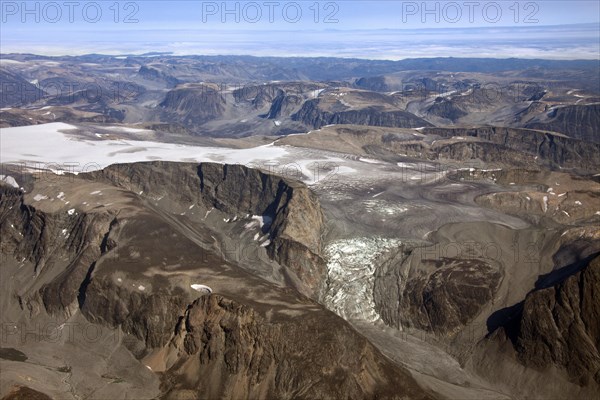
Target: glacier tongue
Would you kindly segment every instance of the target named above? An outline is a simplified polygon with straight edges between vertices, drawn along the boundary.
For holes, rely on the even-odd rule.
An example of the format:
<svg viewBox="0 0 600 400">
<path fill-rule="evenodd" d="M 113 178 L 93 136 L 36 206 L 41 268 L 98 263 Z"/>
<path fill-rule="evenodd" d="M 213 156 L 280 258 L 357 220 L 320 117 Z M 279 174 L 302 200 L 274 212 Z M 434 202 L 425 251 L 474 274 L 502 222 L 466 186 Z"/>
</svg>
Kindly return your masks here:
<svg viewBox="0 0 600 400">
<path fill-rule="evenodd" d="M 337 240 L 327 245 L 324 251 L 328 264 L 328 286 L 324 301 L 326 307 L 347 320 L 357 319 L 374 322 L 381 319 L 375 309 L 373 296 L 374 276 L 375 268 L 378 258 L 388 251 L 401 245 L 401 240 L 381 237 L 361 237 L 359 238 L 343 239 Z"/>
</svg>

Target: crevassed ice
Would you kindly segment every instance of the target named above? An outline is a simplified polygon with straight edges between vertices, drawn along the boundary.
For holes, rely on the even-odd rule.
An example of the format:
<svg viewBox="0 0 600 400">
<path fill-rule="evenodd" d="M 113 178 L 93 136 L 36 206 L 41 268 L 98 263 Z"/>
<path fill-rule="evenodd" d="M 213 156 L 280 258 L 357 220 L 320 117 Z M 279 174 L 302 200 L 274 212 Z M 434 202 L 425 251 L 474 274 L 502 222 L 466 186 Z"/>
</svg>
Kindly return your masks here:
<svg viewBox="0 0 600 400">
<path fill-rule="evenodd" d="M 398 247 L 401 243 L 400 239 L 376 237 L 359 237 L 361 238 L 343 239 L 335 241 L 326 246 L 324 253 L 328 262 L 328 287 L 324 301 L 327 308 L 346 319 L 359 319 L 374 322 L 381 318 L 376 311 L 373 297 L 374 277 L 375 268 L 379 257 L 390 250 Z"/>
</svg>

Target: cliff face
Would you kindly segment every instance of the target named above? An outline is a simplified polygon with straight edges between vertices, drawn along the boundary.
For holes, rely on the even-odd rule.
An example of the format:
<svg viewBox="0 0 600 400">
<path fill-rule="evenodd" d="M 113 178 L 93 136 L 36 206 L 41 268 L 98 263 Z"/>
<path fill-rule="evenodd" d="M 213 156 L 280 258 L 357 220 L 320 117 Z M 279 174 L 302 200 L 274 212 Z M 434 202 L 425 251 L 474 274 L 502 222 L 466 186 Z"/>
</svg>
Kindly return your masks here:
<svg viewBox="0 0 600 400">
<path fill-rule="evenodd" d="M 45 394 L 25 386 L 14 386 L 11 390 L 7 395 L 2 398 L 2 400 L 53 400 Z"/>
<path fill-rule="evenodd" d="M 264 223 L 263 232 L 269 234 L 270 244 L 266 247 L 270 257 L 282 265 L 291 269 L 310 289 L 316 298 L 323 288 L 326 276 L 326 265 L 320 254 L 321 250 L 321 235 L 324 224 L 324 218 L 317 197 L 303 184 L 239 165 L 225 165 L 209 163 L 203 163 L 199 165 L 162 162 L 116 165 L 89 176 L 94 177 L 100 175 L 107 180 L 137 193 L 141 192 L 153 198 L 168 197 L 179 204 L 202 203 L 209 209 L 213 207 L 228 214 L 242 218 L 248 215 L 262 216 Z"/>
<path fill-rule="evenodd" d="M 412 327 L 443 335 L 452 335 L 472 321 L 493 298 L 499 287 L 503 277 L 499 269 L 484 260 L 474 259 L 463 260 L 446 258 L 419 261 L 418 271 L 411 271 L 409 259 L 411 252 L 406 252 L 393 259 L 389 260 L 376 270 L 374 290 L 374 300 L 379 313 L 386 324 L 395 327 Z"/>
<path fill-rule="evenodd" d="M 387 92 L 392 91 L 388 85 L 384 76 L 376 76 L 374 77 L 364 77 L 360 78 L 355 81 L 355 86 L 360 87 L 358 88 L 379 92 Z"/>
<path fill-rule="evenodd" d="M 45 92 L 22 77 L 14 73 L 4 69 L 0 69 L 0 80 L 2 83 L 0 90 L 0 108 L 19 106 L 37 101 L 43 98 L 46 94 Z"/>
<path fill-rule="evenodd" d="M 107 248 L 106 236 L 115 220 L 115 214 L 110 212 L 74 213 L 51 213 L 45 212 L 25 203 L 21 191 L 3 186 L 1 190 L 0 206 L 2 222 L 0 229 L 2 235 L 1 248 L 2 254 L 11 256 L 16 259 L 29 261 L 33 264 L 35 276 L 52 276 L 36 293 L 23 298 L 19 297 L 20 308 L 28 308 L 31 313 L 36 312 L 41 302 L 49 314 L 61 313 L 69 317 L 78 307 L 78 299 L 82 283 L 96 261 Z"/>
<path fill-rule="evenodd" d="M 482 141 L 468 141 L 470 142 L 436 143 L 431 149 L 433 153 L 431 159 L 440 159 L 464 161 L 477 159 L 490 163 L 501 163 L 517 167 L 526 167 L 535 165 L 534 156 L 529 154 L 525 154 L 518 150 L 514 150 L 503 145 Z"/>
<path fill-rule="evenodd" d="M 424 399 L 428 397 L 407 372 L 387 359 L 344 320 L 289 287 L 273 285 L 228 261 L 212 245 L 204 247 L 202 231 L 210 226 L 197 220 L 199 235 L 194 235 L 184 216 L 176 217 L 161 210 L 156 199 L 162 195 L 171 207 L 191 199 L 236 215 L 251 214 L 273 217 L 269 229 L 274 245 L 272 255 L 300 268 L 312 262 L 304 260 L 305 253 L 320 257 L 308 248 L 321 246 L 318 227 L 322 218 L 315 197 L 304 185 L 243 167 L 208 164 L 151 163 L 113 167 L 76 177 L 58 176 L 54 182 L 35 182 L 29 195 L 3 185 L 0 189 L 0 227 L 2 235 L 2 255 L 18 261 L 24 256 L 38 272 L 28 285 L 11 284 L 0 296 L 4 308 L 33 324 L 51 315 L 57 326 L 78 317 L 96 326 L 108 326 L 128 335 L 126 344 L 113 341 L 84 342 L 68 356 L 83 359 L 93 352 L 108 355 L 103 361 L 109 370 L 125 356 L 145 373 L 161 372 L 163 398 L 347 398 Z M 69 381 L 68 393 L 85 394 L 106 386 L 102 367 L 77 372 L 82 379 Z M 42 343 L 45 353 L 61 358 L 63 343 Z M 28 280 L 30 264 L 12 265 L 17 279 Z M 211 286 L 215 294 L 204 296 L 192 287 L 196 281 Z M 311 271 L 300 270 L 298 275 L 319 285 Z M 121 379 L 119 369 L 115 367 L 110 379 Z M 141 389 L 131 382 L 129 395 Z M 100 204 L 103 195 L 111 202 Z"/>
<path fill-rule="evenodd" d="M 178 87 L 168 92 L 165 98 L 159 105 L 162 110 L 160 117 L 161 121 L 180 123 L 187 127 L 193 127 L 222 116 L 225 111 L 226 106 L 226 102 L 218 90 L 212 87 L 203 85 L 189 87 Z"/>
<path fill-rule="evenodd" d="M 121 285 L 116 285 L 113 278 L 98 275 L 83 284 L 81 310 L 88 321 L 113 328 L 120 328 L 124 332 L 134 336 L 141 341 L 149 348 L 153 348 L 163 346 L 168 342 L 179 319 L 179 311 L 185 308 L 189 297 L 180 289 L 168 289 L 147 293 Z"/>
<path fill-rule="evenodd" d="M 321 249 L 321 234 L 324 224 L 324 218 L 317 198 L 304 184 L 287 180 L 239 165 L 225 166 L 217 164 L 204 163 L 199 166 L 200 188 L 204 202 L 220 210 L 237 215 L 251 214 L 263 216 L 264 222 L 271 221 L 263 228 L 269 232 L 271 242 L 267 247 L 269 255 L 275 260 L 293 270 L 303 282 L 313 289 L 316 296 L 321 290 L 326 277 L 326 264 L 320 255 Z"/>
<path fill-rule="evenodd" d="M 144 79 L 155 82 L 163 83 L 166 87 L 171 88 L 175 87 L 180 83 L 178 79 L 162 72 L 154 68 L 142 65 L 138 71 L 138 75 Z"/>
<path fill-rule="evenodd" d="M 292 115 L 292 119 L 303 123 L 315 129 L 318 129 L 325 125 L 338 124 L 348 124 L 406 128 L 428 127 L 432 126 L 430 123 L 408 112 L 399 110 L 395 111 L 386 110 L 388 111 L 381 110 L 376 107 L 368 107 L 360 109 L 335 112 L 323 110 L 319 108 L 319 99 L 313 99 L 305 102 L 302 107 L 296 114 Z"/>
<path fill-rule="evenodd" d="M 506 337 L 510 340 L 520 362 L 529 367 L 541 370 L 546 369 L 553 365 L 565 369 L 572 382 L 582 386 L 594 385 L 600 388 L 600 305 L 598 298 L 600 291 L 600 257 L 596 257 L 585 267 L 577 273 L 550 287 L 531 292 L 519 306 L 515 317 L 494 334 L 496 338 Z"/>
<path fill-rule="evenodd" d="M 438 135 L 447 138 L 458 136 L 478 138 L 514 151 L 538 157 L 555 165 L 572 168 L 579 168 L 593 171 L 598 169 L 600 165 L 600 144 L 590 143 L 562 136 L 530 130 L 496 127 L 482 127 L 480 128 L 455 128 L 451 129 L 441 128 L 426 128 L 423 133 Z M 448 146 L 453 147 L 458 146 L 464 148 L 469 143 L 458 143 Z M 450 154 L 457 150 L 446 149 L 444 153 Z M 480 153 L 489 153 L 487 150 Z"/>
<path fill-rule="evenodd" d="M 282 91 L 282 92 L 278 94 L 273 101 L 266 118 L 273 119 L 289 116 L 292 112 L 296 110 L 298 106 L 302 103 L 302 97 L 293 94 L 289 95 Z"/>
<path fill-rule="evenodd" d="M 453 102 L 440 98 L 440 101 L 436 100 L 426 111 L 428 115 L 431 115 L 439 117 L 455 122 L 462 117 L 469 114 L 463 110 L 457 105 Z"/>
<path fill-rule="evenodd" d="M 502 277 L 500 273 L 483 261 L 467 260 L 455 261 L 442 258 L 439 263 L 441 267 L 428 276 L 413 278 L 409 280 L 406 289 L 401 298 L 398 314 L 403 325 L 412 326 L 429 331 L 447 334 L 456 332 L 477 316 L 486 303 L 491 301 L 500 284 Z"/>
<path fill-rule="evenodd" d="M 592 104 L 588 105 L 570 105 L 556 108 L 548 113 L 543 119 L 538 118 L 526 124 L 525 128 L 547 130 L 562 133 L 576 139 L 583 140 L 589 142 L 600 143 L 600 127 L 598 123 L 600 119 L 600 104 Z"/>
<path fill-rule="evenodd" d="M 251 308 L 217 295 L 199 298 L 188 307 L 178 325 L 171 346 L 177 349 L 180 359 L 165 375 L 164 385 L 170 388 L 165 397 L 174 399 L 197 394 L 201 388 L 201 398 L 332 398 L 375 398 L 396 399 L 404 398 L 419 399 L 428 397 L 415 386 L 413 381 L 383 358 L 376 356 L 378 352 L 362 337 L 356 334 L 347 323 L 338 324 L 333 316 L 310 316 L 285 323 L 266 320 Z M 336 358 L 335 366 L 329 362 L 331 356 Z M 320 343 L 313 347 L 310 343 Z"/>
</svg>

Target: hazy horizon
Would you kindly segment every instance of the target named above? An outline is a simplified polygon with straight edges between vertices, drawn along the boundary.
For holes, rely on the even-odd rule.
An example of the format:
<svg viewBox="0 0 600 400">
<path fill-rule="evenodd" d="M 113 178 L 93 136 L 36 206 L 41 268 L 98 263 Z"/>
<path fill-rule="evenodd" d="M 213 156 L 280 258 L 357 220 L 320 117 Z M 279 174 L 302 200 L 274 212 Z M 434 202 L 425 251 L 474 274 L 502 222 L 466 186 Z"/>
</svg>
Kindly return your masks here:
<svg viewBox="0 0 600 400">
<path fill-rule="evenodd" d="M 174 55 L 224 55 L 337 57 L 388 60 L 441 57 L 560 59 L 599 59 L 600 7 L 596 1 L 484 2 L 404 2 L 381 1 L 295 2 L 202 2 L 198 1 L 75 2 L 69 7 L 57 2 L 28 2 L 2 1 L 1 53 L 29 53 L 52 56 L 98 53 L 112 55 L 170 52 Z"/>
</svg>

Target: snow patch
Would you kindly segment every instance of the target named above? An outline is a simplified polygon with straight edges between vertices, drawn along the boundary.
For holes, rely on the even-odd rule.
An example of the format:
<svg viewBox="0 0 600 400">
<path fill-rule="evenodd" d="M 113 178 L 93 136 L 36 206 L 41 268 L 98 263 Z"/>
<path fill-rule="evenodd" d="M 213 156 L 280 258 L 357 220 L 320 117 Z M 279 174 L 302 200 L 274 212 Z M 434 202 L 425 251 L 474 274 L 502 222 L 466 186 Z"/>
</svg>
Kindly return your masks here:
<svg viewBox="0 0 600 400">
<path fill-rule="evenodd" d="M 1 181 L 15 188 L 19 188 L 19 186 L 15 179 L 11 176 L 0 175 L 0 181 Z"/>
<path fill-rule="evenodd" d="M 258 226 L 262 229 L 265 225 L 268 226 L 272 223 L 272 218 L 269 216 L 259 216 L 255 215 L 251 216 L 251 218 L 253 220 L 244 225 L 246 229 L 250 229 L 256 226 Z"/>
<path fill-rule="evenodd" d="M 543 212 L 546 213 L 548 209 L 548 196 L 544 196 L 543 199 Z"/>
<path fill-rule="evenodd" d="M 212 289 L 209 287 L 205 285 L 199 284 L 192 284 L 191 287 L 194 290 L 203 294 L 210 294 L 212 293 Z"/>
<path fill-rule="evenodd" d="M 367 158 L 359 158 L 359 161 L 371 164 L 383 164 L 383 162 L 379 160 Z"/>
</svg>

